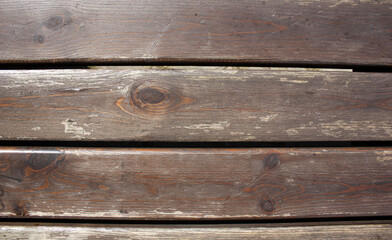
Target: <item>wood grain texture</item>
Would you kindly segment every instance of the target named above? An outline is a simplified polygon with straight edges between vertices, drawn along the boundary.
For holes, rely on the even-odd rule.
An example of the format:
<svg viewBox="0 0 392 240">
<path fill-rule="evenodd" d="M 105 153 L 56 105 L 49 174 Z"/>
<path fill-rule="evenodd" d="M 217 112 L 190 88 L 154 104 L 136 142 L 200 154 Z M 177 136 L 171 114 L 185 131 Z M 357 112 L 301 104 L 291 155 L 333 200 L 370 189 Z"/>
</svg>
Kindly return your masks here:
<svg viewBox="0 0 392 240">
<path fill-rule="evenodd" d="M 391 39 L 392 23 L 392 2 L 388 0 L 369 1 L 339 0 L 301 0 L 297 1 L 279 0 L 268 0 L 264 1 L 246 0 L 239 1 L 231 0 L 222 1 L 218 0 L 201 1 L 181 0 L 166 1 L 162 0 L 98 0 L 94 1 L 86 0 L 53 1 L 49 0 L 30 1 L 23 0 L 1 0 L 0 5 L 0 62 L 27 61 L 42 61 L 46 62 L 67 61 L 120 61 L 131 62 L 168 60 L 173 61 L 236 61 L 264 63 L 351 64 L 363 64 L 392 66 L 392 43 Z"/>
<path fill-rule="evenodd" d="M 157 68 L 135 67 L 126 69 L 64 70 L 32 70 L 0 71 L 0 139 L 7 140 L 33 139 L 38 140 L 95 140 L 148 141 L 279 141 L 392 140 L 392 74 L 386 73 L 321 72 L 309 71 L 267 71 L 254 68 L 207 68 L 199 67 Z"/>
<path fill-rule="evenodd" d="M 212 219 L 262 219 L 359 216 L 392 216 L 392 149 L 379 148 L 359 149 L 165 149 L 92 149 L 0 148 L 0 191 L 0 217 L 26 217 L 82 218 L 153 219 L 187 219 L 191 220 Z"/>
<path fill-rule="evenodd" d="M 41 224 L 37 223 L 32 224 L 26 223 L 2 223 L 0 226 L 0 239 L 27 239 L 31 240 L 42 239 L 65 239 L 69 240 L 100 239 L 215 239 L 262 239 L 275 240 L 296 239 L 311 240 L 318 239 L 355 240 L 359 239 L 374 240 L 389 239 L 392 234 L 392 224 L 389 222 L 378 224 L 366 224 L 358 223 L 355 225 L 344 225 L 337 223 L 330 225 L 306 226 L 282 226 L 278 224 L 262 224 L 240 225 L 236 224 L 226 225 L 168 225 L 164 226 L 160 225 L 104 225 L 72 224 L 51 224 L 45 223 Z"/>
</svg>

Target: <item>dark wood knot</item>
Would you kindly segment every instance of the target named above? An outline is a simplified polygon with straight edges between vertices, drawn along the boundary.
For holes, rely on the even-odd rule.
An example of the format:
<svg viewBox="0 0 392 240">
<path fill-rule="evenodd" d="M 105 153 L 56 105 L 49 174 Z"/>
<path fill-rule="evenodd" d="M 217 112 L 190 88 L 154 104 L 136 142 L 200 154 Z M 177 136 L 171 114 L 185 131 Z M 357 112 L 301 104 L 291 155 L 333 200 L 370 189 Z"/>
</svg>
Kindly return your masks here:
<svg viewBox="0 0 392 240">
<path fill-rule="evenodd" d="M 33 39 L 35 43 L 39 45 L 43 44 L 52 40 L 57 40 L 60 38 L 66 38 L 73 39 L 73 35 L 80 33 L 80 24 L 75 23 L 71 18 L 71 13 L 67 11 L 62 11 L 45 19 L 44 21 L 40 22 L 38 26 L 34 26 L 35 34 Z"/>
<path fill-rule="evenodd" d="M 34 37 L 34 42 L 38 44 L 43 44 L 45 41 L 45 36 L 40 34 L 36 34 Z"/>
<path fill-rule="evenodd" d="M 276 208 L 276 205 L 274 201 L 270 199 L 262 199 L 260 203 L 261 209 L 265 212 L 269 214 L 273 212 Z"/>
<path fill-rule="evenodd" d="M 158 86 L 134 85 L 131 90 L 130 95 L 130 104 L 136 112 L 147 114 L 164 114 L 175 111 L 182 105 L 186 104 L 190 104 L 195 101 L 191 98 L 183 96 L 174 88 L 165 88 Z"/>
<path fill-rule="evenodd" d="M 63 22 L 64 22 L 62 17 L 60 16 L 52 16 L 44 22 L 44 26 L 49 29 L 55 30 L 62 27 L 64 25 Z"/>
<path fill-rule="evenodd" d="M 165 93 L 164 93 L 158 89 L 149 87 L 148 88 L 144 88 L 140 90 L 137 94 L 138 99 L 145 104 L 158 104 L 164 101 L 165 99 Z"/>
<path fill-rule="evenodd" d="M 58 156 L 58 154 L 51 154 L 47 153 L 49 154 L 31 154 L 28 159 L 28 166 L 32 169 L 36 170 L 40 170 L 45 168 L 52 164 L 54 162 L 55 162 Z"/>
<path fill-rule="evenodd" d="M 270 154 L 263 160 L 263 164 L 265 168 L 270 169 L 274 168 L 280 161 L 278 155 L 276 153 L 272 153 Z"/>
<path fill-rule="evenodd" d="M 14 212 L 16 216 L 28 216 L 28 211 L 26 207 L 20 202 L 14 202 L 13 207 L 13 212 Z"/>
</svg>

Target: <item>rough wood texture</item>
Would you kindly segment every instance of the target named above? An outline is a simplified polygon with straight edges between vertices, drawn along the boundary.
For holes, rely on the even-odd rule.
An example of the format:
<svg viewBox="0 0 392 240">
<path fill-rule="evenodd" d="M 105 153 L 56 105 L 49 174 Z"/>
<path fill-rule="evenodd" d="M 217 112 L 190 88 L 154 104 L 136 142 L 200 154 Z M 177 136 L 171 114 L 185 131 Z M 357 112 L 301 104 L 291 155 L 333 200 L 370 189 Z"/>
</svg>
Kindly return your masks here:
<svg viewBox="0 0 392 240">
<path fill-rule="evenodd" d="M 86 149 L 0 148 L 0 155 L 0 217 L 45 217 L 142 219 L 260 219 L 359 216 L 384 216 L 392 214 L 392 149 L 384 149 L 211 149 Z"/>
<path fill-rule="evenodd" d="M 71 240 L 75 239 L 79 240 L 90 239 L 215 239 L 262 239 L 275 240 L 296 239 L 311 240 L 318 239 L 355 240 L 359 239 L 374 240 L 389 239 L 392 235 L 392 226 L 390 222 L 378 224 L 369 224 L 343 225 L 336 223 L 338 225 L 323 225 L 319 223 L 319 226 L 294 226 L 277 224 L 241 225 L 234 224 L 230 225 L 186 225 L 159 225 L 98 225 L 76 224 L 53 224 L 3 223 L 0 226 L 0 239 L 27 239 L 31 240 L 42 239 L 64 239 Z"/>
<path fill-rule="evenodd" d="M 268 71 L 257 69 L 183 67 L 170 69 L 136 67 L 125 70 L 78 70 L 0 71 L 0 137 L 4 140 L 30 139 L 43 140 L 111 140 L 146 141 L 285 141 L 392 140 L 392 74 L 371 73 L 296 71 Z"/>
<path fill-rule="evenodd" d="M 146 60 L 205 61 L 221 60 L 266 63 L 305 63 L 392 65 L 392 43 L 391 39 L 392 23 L 392 2 L 388 0 L 369 1 L 343 0 L 300 0 L 296 1 L 280 0 L 257 1 L 253 0 L 208 0 L 197 1 L 191 0 L 115 0 L 75 0 L 63 1 L 41 0 L 37 1 L 17 0 L 1 0 L 0 5 L 0 62 L 25 61 L 69 61 L 142 61 Z"/>
</svg>

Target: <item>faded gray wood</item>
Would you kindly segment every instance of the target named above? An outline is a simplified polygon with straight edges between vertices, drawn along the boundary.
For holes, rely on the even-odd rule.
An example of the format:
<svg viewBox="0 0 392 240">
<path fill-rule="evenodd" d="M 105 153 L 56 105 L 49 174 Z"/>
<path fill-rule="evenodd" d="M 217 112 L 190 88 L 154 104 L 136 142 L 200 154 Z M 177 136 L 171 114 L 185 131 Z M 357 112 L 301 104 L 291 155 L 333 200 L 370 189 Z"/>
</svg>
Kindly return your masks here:
<svg viewBox="0 0 392 240">
<path fill-rule="evenodd" d="M 392 44 L 391 37 L 392 15 L 392 4 L 390 0 L 366 1 L 342 0 L 300 0 L 296 1 L 280 0 L 257 1 L 253 0 L 207 0 L 198 1 L 188 0 L 111 0 L 76 0 L 60 1 L 42 0 L 38 1 L 18 0 L 1 0 L 0 5 L 0 62 L 94 62 L 98 61 L 115 62 L 170 61 L 180 62 L 185 61 L 212 62 L 216 61 L 237 62 L 280 63 L 385 65 L 389 67 L 392 63 Z"/>
<path fill-rule="evenodd" d="M 27 239 L 31 240 L 42 239 L 65 239 L 69 240 L 76 239 L 80 240 L 87 239 L 266 239 L 270 240 L 299 239 L 307 240 L 322 239 L 351 240 L 364 239 L 389 239 L 392 235 L 392 226 L 390 222 L 375 224 L 365 224 L 360 222 L 353 225 L 345 225 L 339 223 L 324 225 L 320 222 L 318 226 L 301 226 L 276 224 L 240 225 L 236 224 L 226 225 L 144 225 L 108 225 L 96 224 L 92 225 L 84 224 L 75 224 L 21 223 L 3 223 L 0 226 L 0 239 Z"/>
<path fill-rule="evenodd" d="M 278 149 L 274 148 L 236 149 L 151 149 L 37 148 L 2 148 L 0 151 L 0 217 L 34 218 L 39 217 L 68 218 L 80 218 L 153 219 L 183 219 L 192 220 L 215 219 L 263 219 L 374 216 L 392 216 L 392 148 L 302 149 Z"/>
<path fill-rule="evenodd" d="M 139 141 L 279 141 L 392 140 L 392 73 L 362 73 L 323 71 L 268 71 L 256 68 L 241 68 L 165 67 L 160 68 L 134 67 L 125 69 L 63 70 L 32 70 L 0 71 L 0 139 L 7 140 L 114 140 Z"/>
</svg>

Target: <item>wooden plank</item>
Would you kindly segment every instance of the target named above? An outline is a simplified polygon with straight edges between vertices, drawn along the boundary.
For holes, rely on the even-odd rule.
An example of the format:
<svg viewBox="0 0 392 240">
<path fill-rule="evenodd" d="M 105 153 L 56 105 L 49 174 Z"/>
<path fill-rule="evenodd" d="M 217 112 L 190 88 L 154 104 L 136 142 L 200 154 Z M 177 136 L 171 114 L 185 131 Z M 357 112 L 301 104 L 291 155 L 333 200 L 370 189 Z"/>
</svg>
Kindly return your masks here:
<svg viewBox="0 0 392 240">
<path fill-rule="evenodd" d="M 371 73 L 296 71 L 267 71 L 254 68 L 207 68 L 199 67 L 157 68 L 135 67 L 126 69 L 64 70 L 24 70 L 0 71 L 0 135 L 3 140 L 31 139 L 36 140 L 105 140 L 144 141 L 285 141 L 392 140 L 392 73 Z"/>
<path fill-rule="evenodd" d="M 346 149 L 120 149 L 0 148 L 0 157 L 1 217 L 27 217 L 81 218 L 152 219 L 186 219 L 190 220 L 213 219 L 262 219 L 359 216 L 392 216 L 392 148 Z"/>
<path fill-rule="evenodd" d="M 272 63 L 339 64 L 363 64 L 392 66 L 392 43 L 391 39 L 392 23 L 392 2 L 388 0 L 369 1 L 339 0 L 303 0 L 293 1 L 281 0 L 261 1 L 249 0 L 235 1 L 205 0 L 201 1 L 185 0 L 133 0 L 98 0 L 94 1 L 86 0 L 53 1 L 49 0 L 32 1 L 21 0 L 1 0 L 0 5 L 0 62 L 30 61 L 47 62 L 73 62 L 77 61 L 96 62 L 105 61 L 109 62 L 176 61 L 201 61 L 205 62 L 222 61 Z"/>
<path fill-rule="evenodd" d="M 392 234 L 392 224 L 388 222 L 377 224 L 364 224 L 360 222 L 355 225 L 346 225 L 339 223 L 324 225 L 320 224 L 316 226 L 294 226 L 278 224 L 263 224 L 241 225 L 236 224 L 226 225 L 137 225 L 78 224 L 22 223 L 2 223 L 0 226 L 0 239 L 29 239 L 33 240 L 38 239 L 96 239 L 266 239 L 270 240 L 299 239 L 309 240 L 320 239 L 352 240 L 361 239 L 389 239 Z"/>
</svg>

